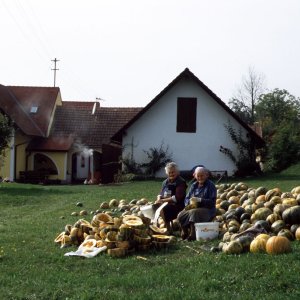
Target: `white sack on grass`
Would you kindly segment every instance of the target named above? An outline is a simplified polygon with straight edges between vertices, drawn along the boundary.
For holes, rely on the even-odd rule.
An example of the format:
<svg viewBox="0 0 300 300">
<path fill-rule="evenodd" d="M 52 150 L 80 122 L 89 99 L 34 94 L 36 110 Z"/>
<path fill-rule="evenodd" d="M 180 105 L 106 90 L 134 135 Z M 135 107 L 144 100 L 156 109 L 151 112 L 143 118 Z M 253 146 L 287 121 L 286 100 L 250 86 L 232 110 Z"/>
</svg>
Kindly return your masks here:
<svg viewBox="0 0 300 300">
<path fill-rule="evenodd" d="M 71 252 L 65 253 L 64 256 L 80 256 L 88 258 L 90 258 L 94 257 L 100 253 L 105 251 L 107 250 L 107 246 L 99 247 L 101 248 L 93 247 L 83 247 L 79 246 L 78 250 L 74 252 L 73 251 Z"/>
</svg>

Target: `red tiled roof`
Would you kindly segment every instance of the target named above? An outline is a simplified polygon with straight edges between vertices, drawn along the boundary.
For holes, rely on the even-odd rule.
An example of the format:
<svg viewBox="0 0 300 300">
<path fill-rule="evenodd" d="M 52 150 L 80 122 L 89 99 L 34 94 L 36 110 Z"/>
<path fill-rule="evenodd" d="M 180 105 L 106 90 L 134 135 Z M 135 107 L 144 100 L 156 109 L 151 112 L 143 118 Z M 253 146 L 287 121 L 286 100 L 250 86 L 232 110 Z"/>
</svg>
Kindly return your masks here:
<svg viewBox="0 0 300 300">
<path fill-rule="evenodd" d="M 128 128 L 138 119 L 145 113 L 156 103 L 174 86 L 182 79 L 190 79 L 194 81 L 204 90 L 226 111 L 244 127 L 249 133 L 252 138 L 256 141 L 257 145 L 261 146 L 264 144 L 264 140 L 250 127 L 233 112 L 220 98 L 201 81 L 187 68 L 182 72 L 165 88 L 151 101 L 124 126 L 112 137 L 112 140 L 121 141 L 122 136 L 126 130 Z"/>
<path fill-rule="evenodd" d="M 51 117 L 59 91 L 59 87 L 34 87 L 12 86 L 6 86 L 0 85 L 0 109 L 11 118 L 20 129 L 27 135 L 46 137 Z M 30 111 L 33 106 L 39 107 L 36 113 L 31 113 Z"/>
<path fill-rule="evenodd" d="M 38 138 L 34 138 L 28 145 L 26 150 L 33 151 L 68 151 L 71 147 L 74 141 L 74 138 L 70 135 L 71 136 L 61 137 Z"/>
<path fill-rule="evenodd" d="M 71 135 L 81 143 L 91 148 L 101 148 L 103 143 L 104 144 L 110 143 L 110 138 L 123 126 L 139 112 L 143 108 L 131 107 L 99 107 L 99 103 L 97 103 L 97 107 L 93 115 L 92 112 L 95 102 L 79 102 L 63 101 L 63 105 L 56 108 L 56 110 L 52 128 L 50 135 L 51 137 Z"/>
<path fill-rule="evenodd" d="M 92 111 L 93 107 L 95 103 L 95 101 L 90 102 L 74 101 L 64 101 L 63 104 L 65 108 L 70 107 L 68 108 L 81 109 L 87 109 Z"/>
</svg>

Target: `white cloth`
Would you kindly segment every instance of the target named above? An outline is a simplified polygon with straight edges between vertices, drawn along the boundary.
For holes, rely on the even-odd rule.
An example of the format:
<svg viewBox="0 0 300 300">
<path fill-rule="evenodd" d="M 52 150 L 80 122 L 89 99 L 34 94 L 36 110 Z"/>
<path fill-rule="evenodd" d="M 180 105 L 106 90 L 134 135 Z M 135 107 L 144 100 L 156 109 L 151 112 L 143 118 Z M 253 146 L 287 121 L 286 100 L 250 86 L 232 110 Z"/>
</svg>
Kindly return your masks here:
<svg viewBox="0 0 300 300">
<path fill-rule="evenodd" d="M 74 252 L 73 251 L 71 252 L 65 253 L 64 256 L 80 256 L 88 258 L 90 258 L 94 257 L 100 253 L 105 251 L 107 250 L 107 246 L 99 247 L 101 248 L 93 247 L 87 247 L 79 246 L 78 250 Z"/>
<path fill-rule="evenodd" d="M 157 210 L 156 209 L 153 221 L 153 224 L 156 225 L 157 225 L 157 222 L 160 215 L 161 210 L 169 203 L 165 202 L 163 204 L 159 206 Z"/>
</svg>

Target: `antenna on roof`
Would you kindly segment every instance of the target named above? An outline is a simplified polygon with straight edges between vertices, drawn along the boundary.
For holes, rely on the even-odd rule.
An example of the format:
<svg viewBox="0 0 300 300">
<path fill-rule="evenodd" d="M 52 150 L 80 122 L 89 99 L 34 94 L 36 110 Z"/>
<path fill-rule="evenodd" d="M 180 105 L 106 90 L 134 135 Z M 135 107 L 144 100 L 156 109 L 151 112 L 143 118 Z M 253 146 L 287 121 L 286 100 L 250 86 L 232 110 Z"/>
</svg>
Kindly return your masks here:
<svg viewBox="0 0 300 300">
<path fill-rule="evenodd" d="M 55 58 L 54 60 L 50 60 L 54 62 L 54 69 L 50 69 L 54 71 L 54 88 L 56 85 L 56 71 L 60 70 L 56 68 L 56 63 L 60 61 L 59 60 Z"/>
</svg>

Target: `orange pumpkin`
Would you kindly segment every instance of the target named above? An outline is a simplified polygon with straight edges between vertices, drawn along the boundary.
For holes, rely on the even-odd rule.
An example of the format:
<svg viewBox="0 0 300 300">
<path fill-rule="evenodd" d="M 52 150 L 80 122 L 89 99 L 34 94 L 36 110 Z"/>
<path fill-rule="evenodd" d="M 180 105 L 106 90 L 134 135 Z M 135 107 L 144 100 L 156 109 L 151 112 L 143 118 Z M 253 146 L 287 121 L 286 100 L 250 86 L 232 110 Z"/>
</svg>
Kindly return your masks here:
<svg viewBox="0 0 300 300">
<path fill-rule="evenodd" d="M 287 253 L 291 251 L 291 245 L 290 240 L 283 236 L 274 236 L 270 238 L 269 238 L 266 244 L 266 252 L 269 254 L 278 254 Z"/>
</svg>

